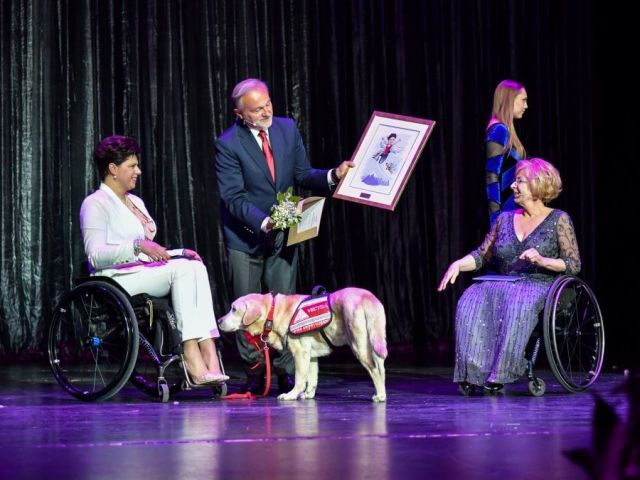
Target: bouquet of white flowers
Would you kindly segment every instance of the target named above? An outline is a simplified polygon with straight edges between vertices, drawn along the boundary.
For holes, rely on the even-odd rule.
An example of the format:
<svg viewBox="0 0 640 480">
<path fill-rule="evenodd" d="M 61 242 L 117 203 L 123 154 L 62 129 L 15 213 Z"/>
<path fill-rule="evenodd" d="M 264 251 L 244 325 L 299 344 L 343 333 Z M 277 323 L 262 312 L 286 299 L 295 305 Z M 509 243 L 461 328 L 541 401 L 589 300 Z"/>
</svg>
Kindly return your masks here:
<svg viewBox="0 0 640 480">
<path fill-rule="evenodd" d="M 300 223 L 302 218 L 297 209 L 297 205 L 301 198 L 292 194 L 292 186 L 285 192 L 277 192 L 277 203 L 271 207 L 271 218 L 274 230 L 284 230 Z"/>
</svg>

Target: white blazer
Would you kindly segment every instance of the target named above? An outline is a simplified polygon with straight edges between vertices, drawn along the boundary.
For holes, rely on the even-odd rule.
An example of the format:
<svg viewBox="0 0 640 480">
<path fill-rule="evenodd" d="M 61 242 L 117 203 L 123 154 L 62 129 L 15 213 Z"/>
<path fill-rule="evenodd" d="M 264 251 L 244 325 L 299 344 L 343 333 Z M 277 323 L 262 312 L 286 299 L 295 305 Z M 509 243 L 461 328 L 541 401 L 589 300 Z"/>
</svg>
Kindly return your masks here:
<svg viewBox="0 0 640 480">
<path fill-rule="evenodd" d="M 85 198 L 80 209 L 80 224 L 84 241 L 85 253 L 89 262 L 92 273 L 109 276 L 132 273 L 144 268 L 144 263 L 149 262 L 149 257 L 142 253 L 136 257 L 134 253 L 134 239 L 145 239 L 144 227 L 136 216 L 105 183 L 101 183 L 99 190 Z M 133 194 L 126 193 L 129 199 L 153 222 L 142 200 Z M 181 254 L 182 250 L 168 252 L 170 254 Z"/>
</svg>

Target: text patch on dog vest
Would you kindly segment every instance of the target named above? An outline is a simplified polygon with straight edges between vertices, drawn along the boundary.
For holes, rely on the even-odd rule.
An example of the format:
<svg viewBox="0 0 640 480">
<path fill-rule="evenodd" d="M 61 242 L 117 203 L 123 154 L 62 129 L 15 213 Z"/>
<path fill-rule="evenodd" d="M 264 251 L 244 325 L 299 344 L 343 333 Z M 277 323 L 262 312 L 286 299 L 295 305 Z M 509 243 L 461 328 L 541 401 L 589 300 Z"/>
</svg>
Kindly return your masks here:
<svg viewBox="0 0 640 480">
<path fill-rule="evenodd" d="M 329 294 L 317 297 L 313 297 L 303 300 L 298 306 L 291 320 L 289 327 L 289 333 L 293 335 L 298 335 L 322 329 L 328 325 L 332 319 L 332 314 L 329 302 Z"/>
</svg>

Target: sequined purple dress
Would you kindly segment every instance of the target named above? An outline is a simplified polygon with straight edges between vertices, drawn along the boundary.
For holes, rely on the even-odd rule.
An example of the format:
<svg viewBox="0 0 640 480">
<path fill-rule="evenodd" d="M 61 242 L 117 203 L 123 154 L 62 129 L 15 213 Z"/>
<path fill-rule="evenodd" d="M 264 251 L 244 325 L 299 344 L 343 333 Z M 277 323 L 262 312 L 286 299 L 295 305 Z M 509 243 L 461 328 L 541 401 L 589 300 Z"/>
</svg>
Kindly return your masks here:
<svg viewBox="0 0 640 480">
<path fill-rule="evenodd" d="M 503 212 L 497 218 L 481 246 L 471 253 L 476 262 L 476 269 L 489 265 L 497 274 L 522 277 L 516 282 L 496 281 L 484 281 L 473 284 L 464 292 L 457 305 L 456 320 L 456 359 L 454 382 L 465 381 L 478 386 L 486 382 L 507 383 L 515 381 L 523 375 L 526 369 L 525 348 L 539 318 L 549 286 L 557 274 L 517 258 L 527 249 L 535 247 L 542 256 L 563 259 L 566 265 L 566 274 L 577 274 L 581 266 L 575 234 L 570 217 L 563 211 L 557 209 L 552 211 L 530 235 L 522 241 L 517 239 L 514 228 L 514 211 Z"/>
</svg>

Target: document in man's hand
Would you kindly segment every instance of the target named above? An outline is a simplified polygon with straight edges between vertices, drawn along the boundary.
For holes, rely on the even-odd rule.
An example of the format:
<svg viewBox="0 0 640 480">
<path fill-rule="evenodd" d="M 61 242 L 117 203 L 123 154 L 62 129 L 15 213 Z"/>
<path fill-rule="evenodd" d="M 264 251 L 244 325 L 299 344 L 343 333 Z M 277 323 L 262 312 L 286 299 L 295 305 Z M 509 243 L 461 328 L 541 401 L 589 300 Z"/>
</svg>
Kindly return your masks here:
<svg viewBox="0 0 640 480">
<path fill-rule="evenodd" d="M 325 199 L 324 197 L 309 197 L 302 200 L 298 203 L 298 208 L 302 217 L 301 222 L 290 228 L 287 243 L 287 247 L 315 237 L 319 234 L 319 230 Z"/>
</svg>

